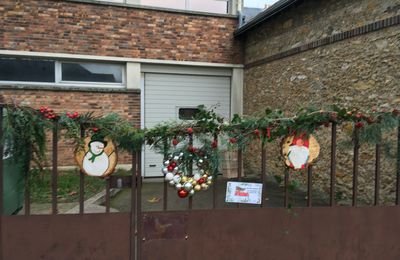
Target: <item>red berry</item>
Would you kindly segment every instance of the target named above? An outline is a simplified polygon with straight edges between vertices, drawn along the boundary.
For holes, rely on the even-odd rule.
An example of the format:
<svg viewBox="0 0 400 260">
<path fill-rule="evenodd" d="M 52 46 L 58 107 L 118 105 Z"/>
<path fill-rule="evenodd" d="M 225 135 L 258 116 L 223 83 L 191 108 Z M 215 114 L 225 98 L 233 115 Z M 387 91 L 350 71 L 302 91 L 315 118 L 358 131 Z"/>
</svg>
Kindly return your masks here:
<svg viewBox="0 0 400 260">
<path fill-rule="evenodd" d="M 174 138 L 172 141 L 172 143 L 175 147 L 179 142 L 178 140 Z"/>
<path fill-rule="evenodd" d="M 193 132 L 193 130 L 190 126 L 188 129 L 187 127 L 187 132 L 188 134 L 192 134 Z"/>
<path fill-rule="evenodd" d="M 257 129 L 256 129 L 253 131 L 254 135 L 255 135 L 259 137 L 260 135 L 260 131 Z"/>
<path fill-rule="evenodd" d="M 269 126 L 267 129 L 267 137 L 270 138 L 271 138 L 271 129 Z"/>
<path fill-rule="evenodd" d="M 237 142 L 237 139 L 235 138 L 230 138 L 229 140 L 230 144 L 231 142 L 232 144 Z"/>
<path fill-rule="evenodd" d="M 218 144 L 218 143 L 215 139 L 211 144 L 212 149 L 213 148 L 217 148 Z"/>
<path fill-rule="evenodd" d="M 97 132 L 99 131 L 99 128 L 95 127 L 94 128 L 93 126 L 92 131 L 96 133 Z"/>
<path fill-rule="evenodd" d="M 362 122 L 356 122 L 355 125 L 355 127 L 360 128 L 364 126 L 364 123 Z"/>
<path fill-rule="evenodd" d="M 196 148 L 192 146 L 189 146 L 188 149 L 189 152 L 194 153 L 196 152 Z"/>
<path fill-rule="evenodd" d="M 356 114 L 356 118 L 359 119 L 361 119 L 363 117 L 362 112 L 361 114 L 360 112 Z"/>
<path fill-rule="evenodd" d="M 369 117 L 366 119 L 368 124 L 370 124 L 374 123 L 374 119 L 371 117 Z"/>
</svg>

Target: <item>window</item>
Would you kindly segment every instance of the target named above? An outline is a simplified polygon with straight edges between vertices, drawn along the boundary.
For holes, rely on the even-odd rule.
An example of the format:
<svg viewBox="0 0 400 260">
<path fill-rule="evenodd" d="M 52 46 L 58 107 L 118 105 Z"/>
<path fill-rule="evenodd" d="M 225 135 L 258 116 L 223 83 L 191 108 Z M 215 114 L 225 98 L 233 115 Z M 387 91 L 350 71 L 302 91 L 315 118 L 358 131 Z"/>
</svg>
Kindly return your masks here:
<svg viewBox="0 0 400 260">
<path fill-rule="evenodd" d="M 122 83 L 122 77 L 123 65 L 108 64 L 88 63 L 76 63 L 62 62 L 61 65 L 61 80 L 64 81 L 92 82 L 113 83 Z"/>
<path fill-rule="evenodd" d="M 191 120 L 195 119 L 196 114 L 199 113 L 199 109 L 197 108 L 179 108 L 179 119 L 184 120 Z"/>
<path fill-rule="evenodd" d="M 55 61 L 41 60 L 21 59 L 0 57 L 0 81 L 12 81 L 35 82 L 55 82 Z"/>
<path fill-rule="evenodd" d="M 77 62 L 50 60 L 23 58 L 0 57 L 0 83 L 16 83 L 23 82 L 27 84 L 36 84 L 63 86 L 68 85 L 76 86 L 99 87 L 105 86 L 112 87 L 123 87 L 125 82 L 125 64 L 92 62 Z"/>
</svg>

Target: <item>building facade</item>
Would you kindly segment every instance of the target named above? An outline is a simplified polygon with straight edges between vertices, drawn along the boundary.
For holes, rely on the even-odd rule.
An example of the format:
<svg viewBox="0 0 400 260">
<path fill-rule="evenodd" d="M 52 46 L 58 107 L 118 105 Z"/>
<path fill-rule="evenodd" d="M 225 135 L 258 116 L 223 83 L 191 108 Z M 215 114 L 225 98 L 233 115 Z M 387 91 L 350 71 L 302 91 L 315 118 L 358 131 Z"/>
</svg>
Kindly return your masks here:
<svg viewBox="0 0 400 260">
<path fill-rule="evenodd" d="M 117 113 L 125 117 L 137 126 L 150 127 L 159 122 L 172 119 L 179 119 L 179 111 L 196 107 L 201 104 L 218 105 L 219 112 L 229 118 L 232 113 L 241 113 L 241 96 L 243 71 L 240 42 L 234 38 L 233 33 L 237 26 L 237 19 L 236 15 L 205 13 L 158 8 L 150 8 L 127 4 L 118 4 L 96 1 L 11 1 L 5 0 L 0 5 L 0 25 L 2 37 L 0 39 L 0 89 L 3 102 L 35 107 L 48 106 L 58 112 L 73 111 L 80 113 L 92 111 L 98 114 Z M 160 159 L 146 152 L 145 161 L 147 176 L 158 176 Z M 60 144 L 60 165 L 73 165 L 71 146 L 67 141 Z M 120 162 L 128 162 L 126 157 Z"/>
</svg>

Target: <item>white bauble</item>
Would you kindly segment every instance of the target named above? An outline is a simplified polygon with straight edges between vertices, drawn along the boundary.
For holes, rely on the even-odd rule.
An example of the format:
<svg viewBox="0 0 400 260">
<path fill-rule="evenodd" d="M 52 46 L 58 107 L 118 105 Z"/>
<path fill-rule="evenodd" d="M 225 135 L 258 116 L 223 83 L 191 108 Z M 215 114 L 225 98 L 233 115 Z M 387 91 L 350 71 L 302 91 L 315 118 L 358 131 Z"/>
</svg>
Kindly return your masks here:
<svg viewBox="0 0 400 260">
<path fill-rule="evenodd" d="M 174 176 L 174 174 L 170 172 L 168 172 L 165 176 L 165 180 L 168 181 L 169 181 L 173 180 Z"/>
<path fill-rule="evenodd" d="M 176 175 L 173 177 L 173 181 L 176 183 L 180 183 L 181 179 L 182 178 L 178 175 Z"/>
</svg>

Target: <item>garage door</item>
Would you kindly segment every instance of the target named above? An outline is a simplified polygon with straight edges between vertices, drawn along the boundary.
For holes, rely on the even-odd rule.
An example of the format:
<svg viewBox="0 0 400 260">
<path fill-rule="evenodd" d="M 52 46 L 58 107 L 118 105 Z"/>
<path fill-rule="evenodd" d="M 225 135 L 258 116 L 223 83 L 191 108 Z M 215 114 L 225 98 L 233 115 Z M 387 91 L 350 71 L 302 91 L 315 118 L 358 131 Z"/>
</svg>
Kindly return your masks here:
<svg viewBox="0 0 400 260">
<path fill-rule="evenodd" d="M 222 76 L 183 75 L 175 74 L 168 74 L 146 73 L 145 76 L 144 99 L 144 126 L 149 129 L 161 122 L 171 120 L 179 120 L 179 109 L 186 108 L 195 108 L 199 105 L 203 104 L 208 107 L 218 105 L 218 107 L 214 110 L 225 118 L 229 118 L 230 112 L 230 77 Z M 162 176 L 161 172 L 162 160 L 162 155 L 154 153 L 150 148 L 146 146 L 144 154 L 144 173 L 145 177 L 158 177 Z"/>
</svg>

